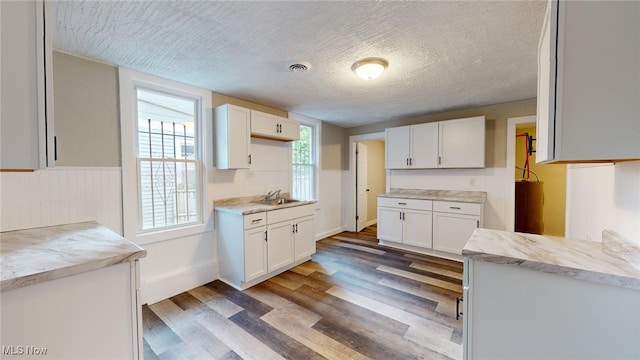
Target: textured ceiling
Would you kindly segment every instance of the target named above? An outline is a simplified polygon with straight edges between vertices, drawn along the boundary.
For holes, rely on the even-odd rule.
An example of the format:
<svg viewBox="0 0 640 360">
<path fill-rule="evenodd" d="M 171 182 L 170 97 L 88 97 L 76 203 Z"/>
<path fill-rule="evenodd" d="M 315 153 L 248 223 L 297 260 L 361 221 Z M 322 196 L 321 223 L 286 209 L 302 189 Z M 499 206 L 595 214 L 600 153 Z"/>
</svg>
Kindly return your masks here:
<svg viewBox="0 0 640 360">
<path fill-rule="evenodd" d="M 537 44 L 546 5 L 545 1 L 503 2 L 492 1 L 458 2 L 377 2 L 360 1 L 338 2 L 303 1 L 264 2 L 84 1 L 51 2 L 55 22 L 53 38 L 54 49 L 191 84 L 229 95 L 348 127 L 461 108 L 536 97 Z M 372 81 L 360 80 L 351 70 L 351 64 L 364 57 L 384 57 L 390 65 L 381 77 Z M 293 73 L 288 70 L 290 64 L 304 61 L 312 65 L 306 73 Z"/>
</svg>

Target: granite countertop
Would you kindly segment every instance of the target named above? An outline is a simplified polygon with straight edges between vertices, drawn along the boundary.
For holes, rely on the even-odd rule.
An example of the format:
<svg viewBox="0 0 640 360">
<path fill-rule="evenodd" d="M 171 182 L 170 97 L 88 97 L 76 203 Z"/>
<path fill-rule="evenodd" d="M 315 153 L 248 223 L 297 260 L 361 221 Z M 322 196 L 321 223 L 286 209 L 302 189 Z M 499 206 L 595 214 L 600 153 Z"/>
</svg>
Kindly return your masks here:
<svg viewBox="0 0 640 360">
<path fill-rule="evenodd" d="M 94 270 L 145 257 L 146 251 L 118 234 L 95 222 L 79 223 L 5 232 L 0 233 L 1 240 L 0 245 L 0 291 L 5 291 Z"/>
<path fill-rule="evenodd" d="M 555 237 L 502 231 L 479 228 L 475 230 L 471 237 L 462 251 L 463 256 L 473 259 L 502 264 L 506 264 L 569 277 L 616 286 L 640 290 L 640 247 L 624 239 L 613 231 L 603 231 L 603 242 L 570 239 Z"/>
<path fill-rule="evenodd" d="M 242 197 L 223 199 L 214 201 L 214 207 L 216 211 L 226 212 L 241 215 L 245 215 L 268 211 L 294 207 L 299 206 L 313 204 L 317 203 L 317 200 L 311 200 L 299 201 L 285 204 L 275 205 L 271 205 L 254 203 L 252 202 L 261 200 L 264 196 L 251 196 L 247 197 Z M 283 198 L 288 198 L 288 194 L 283 194 Z"/>
<path fill-rule="evenodd" d="M 392 189 L 390 191 L 384 194 L 379 194 L 378 197 L 399 198 L 403 198 L 427 200 L 432 200 L 451 201 L 475 203 L 485 203 L 487 195 L 486 192 L 472 191 L 439 190 L 400 189 Z"/>
</svg>

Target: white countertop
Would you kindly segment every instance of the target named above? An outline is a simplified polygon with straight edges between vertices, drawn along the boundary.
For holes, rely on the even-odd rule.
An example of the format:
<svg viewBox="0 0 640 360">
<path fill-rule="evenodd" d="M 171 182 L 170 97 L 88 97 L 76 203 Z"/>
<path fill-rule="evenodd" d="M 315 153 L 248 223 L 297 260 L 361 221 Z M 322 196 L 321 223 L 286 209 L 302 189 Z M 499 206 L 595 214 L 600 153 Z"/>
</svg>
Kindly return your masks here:
<svg viewBox="0 0 640 360">
<path fill-rule="evenodd" d="M 442 190 L 430 190 L 408 189 L 391 189 L 391 191 L 387 193 L 378 195 L 378 197 L 397 198 L 419 199 L 424 200 L 456 201 L 458 202 L 485 203 L 487 195 L 486 192 L 472 191 Z"/>
<path fill-rule="evenodd" d="M 5 232 L 0 233 L 0 291 L 6 291 L 42 282 L 102 268 L 146 257 L 146 251 L 118 234 L 95 222 L 79 223 Z"/>
<path fill-rule="evenodd" d="M 475 230 L 471 237 L 462 251 L 462 256 L 473 259 L 502 264 L 506 264 L 564 276 L 616 286 L 640 290 L 640 247 L 622 238 L 614 232 L 608 231 L 603 232 L 603 242 L 576 240 L 547 236 L 502 231 L 479 228 Z"/>
<path fill-rule="evenodd" d="M 259 196 L 253 196 L 251 197 L 242 197 L 223 199 L 214 201 L 214 210 L 219 211 L 226 212 L 235 214 L 244 215 L 287 208 L 295 207 L 305 205 L 313 204 L 317 203 L 317 200 L 306 200 L 278 205 L 270 205 L 254 203 L 252 201 L 258 201 L 263 197 Z"/>
</svg>

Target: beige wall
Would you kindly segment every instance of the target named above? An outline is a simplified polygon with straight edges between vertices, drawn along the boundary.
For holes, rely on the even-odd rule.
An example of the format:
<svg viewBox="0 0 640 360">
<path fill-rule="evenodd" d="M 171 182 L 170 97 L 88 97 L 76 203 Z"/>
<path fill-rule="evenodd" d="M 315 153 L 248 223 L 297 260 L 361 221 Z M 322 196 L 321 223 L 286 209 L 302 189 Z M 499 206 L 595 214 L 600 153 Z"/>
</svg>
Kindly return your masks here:
<svg viewBox="0 0 640 360">
<path fill-rule="evenodd" d="M 56 166 L 94 166 L 115 167 L 120 166 L 120 139 L 119 116 L 118 81 L 118 71 L 116 67 L 53 51 L 54 125 L 54 130 L 57 141 L 57 156 Z"/>
<path fill-rule="evenodd" d="M 322 123 L 321 146 L 321 169 L 326 170 L 348 170 L 348 157 L 344 158 L 346 153 L 348 156 L 348 152 L 347 138 L 345 136 L 345 129 L 337 126 L 326 123 Z"/>
<path fill-rule="evenodd" d="M 368 157 L 367 160 L 367 178 L 369 191 L 367 201 L 367 216 L 368 222 L 377 218 L 377 195 L 386 192 L 386 172 L 384 167 L 385 153 L 385 145 L 384 141 L 376 140 L 362 141 L 362 143 L 367 146 Z"/>
<path fill-rule="evenodd" d="M 486 167 L 506 167 L 506 136 L 507 118 L 522 116 L 531 115 L 536 113 L 536 98 L 485 106 L 464 109 L 402 119 L 393 120 L 385 122 L 346 129 L 346 137 L 357 135 L 384 131 L 384 128 L 461 118 L 485 115 L 487 120 L 486 125 Z M 345 155 L 348 160 L 348 153 Z"/>
<path fill-rule="evenodd" d="M 535 152 L 529 160 L 531 171 L 537 173 L 542 183 L 544 197 L 543 212 L 543 235 L 564 236 L 565 232 L 566 182 L 566 164 L 535 164 Z M 525 157 L 525 137 L 518 137 L 516 140 L 516 166 L 520 167 L 524 167 Z M 536 136 L 536 126 L 528 126 L 526 127 L 518 127 L 516 133 L 521 134 L 526 132 L 535 138 Z M 516 170 L 515 175 L 515 180 L 522 180 L 522 170 Z M 534 174 L 530 174 L 530 180 L 534 181 L 536 178 Z"/>
</svg>

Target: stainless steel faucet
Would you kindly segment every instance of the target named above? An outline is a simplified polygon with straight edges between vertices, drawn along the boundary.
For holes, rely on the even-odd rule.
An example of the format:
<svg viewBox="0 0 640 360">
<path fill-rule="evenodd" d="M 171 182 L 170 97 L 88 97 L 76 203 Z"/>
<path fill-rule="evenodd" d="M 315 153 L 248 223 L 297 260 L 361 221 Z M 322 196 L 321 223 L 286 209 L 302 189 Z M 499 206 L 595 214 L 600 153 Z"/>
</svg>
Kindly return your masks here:
<svg viewBox="0 0 640 360">
<path fill-rule="evenodd" d="M 269 200 L 273 198 L 277 199 L 281 199 L 280 198 L 281 189 L 280 189 L 273 191 L 269 191 L 266 195 L 264 199 L 267 200 Z"/>
</svg>

